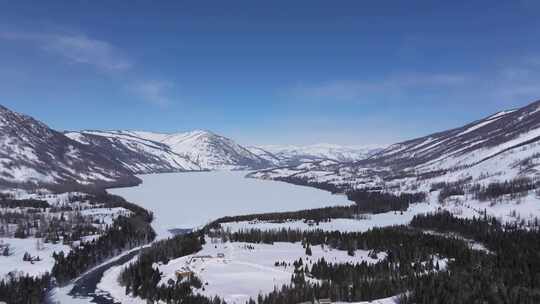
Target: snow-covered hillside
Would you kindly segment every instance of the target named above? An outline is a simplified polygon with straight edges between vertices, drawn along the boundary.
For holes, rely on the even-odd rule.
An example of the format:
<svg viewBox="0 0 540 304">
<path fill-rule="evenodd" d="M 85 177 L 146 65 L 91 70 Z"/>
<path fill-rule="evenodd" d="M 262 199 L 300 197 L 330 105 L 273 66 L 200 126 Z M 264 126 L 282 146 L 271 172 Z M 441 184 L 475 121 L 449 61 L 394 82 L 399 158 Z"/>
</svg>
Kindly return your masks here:
<svg viewBox="0 0 540 304">
<path fill-rule="evenodd" d="M 51 129 L 44 124 L 28 116 L 11 111 L 4 107 L 0 106 L 0 185 L 5 186 L 34 187 L 38 184 L 50 187 L 77 187 L 124 185 L 135 184 L 140 181 L 121 165 L 109 159 L 102 153 L 69 138 L 63 134 Z"/>
<path fill-rule="evenodd" d="M 249 299 L 256 299 L 259 294 L 265 294 L 285 284 L 289 284 L 295 267 L 290 265 L 301 257 L 308 263 L 312 263 L 322 258 L 335 263 L 359 263 L 364 262 L 371 264 L 387 259 L 386 253 L 381 252 L 374 257 L 369 257 L 369 251 L 361 250 L 356 250 L 354 256 L 348 255 L 346 251 L 337 250 L 329 247 L 314 246 L 312 256 L 307 256 L 301 243 L 289 243 L 259 244 L 236 242 L 224 242 L 208 239 L 202 250 L 194 254 L 181 257 L 170 261 L 166 264 L 156 265 L 162 274 L 159 284 L 166 285 L 169 280 L 176 280 L 176 271 L 180 269 L 188 269 L 203 281 L 204 289 L 195 289 L 194 292 L 210 297 L 218 296 L 224 299 L 227 303 L 236 304 L 247 303 Z M 123 267 L 119 266 L 105 275 L 99 285 L 103 290 L 109 292 L 117 300 L 122 299 L 131 303 L 144 303 L 143 299 L 126 296 L 124 288 L 118 284 L 117 276 Z M 289 266 L 275 266 L 276 261 L 286 262 Z"/>
<path fill-rule="evenodd" d="M 151 137 L 145 138 L 134 132 L 112 131 L 83 131 L 81 132 L 69 132 L 65 134 L 72 139 L 101 151 L 111 159 L 121 164 L 133 173 L 137 174 L 171 172 L 201 170 L 200 166 L 181 155 L 172 151 L 170 147 L 165 144 L 152 140 Z"/>
<path fill-rule="evenodd" d="M 205 169 L 252 169 L 268 167 L 269 163 L 233 141 L 226 137 L 218 135 L 209 131 L 200 130 L 196 130 L 191 132 L 170 134 L 163 137 L 160 141 L 170 147 L 175 152 L 198 164 Z"/>
<path fill-rule="evenodd" d="M 503 111 L 458 128 L 395 144 L 366 159 L 352 163 L 322 162 L 313 162 L 308 167 L 304 164 L 282 168 L 264 170 L 251 175 L 255 177 L 273 179 L 292 177 L 310 182 L 323 182 L 351 188 L 378 188 L 406 190 L 419 190 L 428 191 L 431 184 L 441 182 L 467 181 L 471 183 L 485 184 L 492 182 L 509 180 L 519 177 L 537 177 L 540 167 L 540 100 L 520 109 Z"/>
<path fill-rule="evenodd" d="M 72 132 L 66 133 L 69 137 L 83 143 L 106 151 L 110 151 L 110 155 L 134 173 L 176 172 L 183 171 L 231 169 L 258 169 L 267 167 L 271 164 L 230 139 L 207 131 L 196 130 L 191 132 L 167 134 L 138 131 L 90 131 Z"/>
<path fill-rule="evenodd" d="M 375 146 L 356 147 L 350 146 L 344 146 L 329 144 L 314 144 L 316 145 L 298 146 L 287 146 L 271 145 L 258 147 L 256 146 L 247 147 L 250 151 L 271 162 L 277 166 L 298 165 L 307 162 L 319 160 L 333 160 L 341 162 L 351 162 L 365 159 L 383 150 L 383 148 Z"/>
</svg>

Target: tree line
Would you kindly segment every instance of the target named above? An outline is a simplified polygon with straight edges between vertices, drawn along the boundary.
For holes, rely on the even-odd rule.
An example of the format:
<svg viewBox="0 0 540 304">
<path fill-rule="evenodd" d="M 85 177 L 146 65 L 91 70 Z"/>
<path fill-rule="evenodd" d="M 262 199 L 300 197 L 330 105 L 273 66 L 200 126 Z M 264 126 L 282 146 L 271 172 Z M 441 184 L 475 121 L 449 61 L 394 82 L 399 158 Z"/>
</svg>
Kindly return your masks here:
<svg viewBox="0 0 540 304">
<path fill-rule="evenodd" d="M 432 184 L 430 192 L 440 190 L 438 199 L 441 202 L 447 198 L 452 196 L 470 194 L 476 199 L 482 201 L 486 201 L 496 199 L 509 194 L 511 198 L 515 198 L 524 195 L 529 191 L 540 188 L 540 181 L 527 177 L 520 177 L 500 182 L 492 182 L 486 185 L 475 183 L 473 184 L 469 183 L 471 179 L 450 183 L 445 182 Z"/>
<path fill-rule="evenodd" d="M 51 279 L 49 274 L 47 273 L 40 277 L 26 276 L 19 277 L 10 275 L 8 275 L 6 279 L 0 280 L 0 301 L 2 301 L 11 304 L 38 304 L 42 303 L 50 286 Z"/>
<path fill-rule="evenodd" d="M 133 216 L 129 217 L 119 216 L 102 236 L 88 243 L 81 244 L 81 245 L 72 249 L 67 255 L 63 252 L 57 253 L 52 253 L 55 263 L 52 270 L 52 274 L 56 279 L 59 284 L 64 284 L 107 259 L 118 255 L 125 251 L 145 244 L 151 241 L 155 238 L 155 233 L 149 224 L 145 219 L 139 216 Z"/>
<path fill-rule="evenodd" d="M 159 284 L 162 274 L 158 269 L 154 268 L 154 263 L 165 264 L 171 260 L 183 256 L 189 255 L 201 250 L 204 243 L 204 235 L 199 233 L 190 233 L 185 235 L 179 235 L 172 238 L 154 243 L 150 248 L 143 249 L 137 260 L 125 268 L 119 276 L 119 281 L 121 285 L 125 287 L 125 293 L 133 296 L 137 296 L 152 302 L 163 301 L 167 303 L 215 304 L 220 304 L 225 302 L 218 297 L 212 298 L 208 298 L 194 293 L 193 290 L 204 288 L 200 280 L 195 275 L 185 280 L 170 280 L 165 284 Z"/>
<path fill-rule="evenodd" d="M 422 192 L 412 193 L 402 193 L 398 195 L 364 190 L 355 190 L 347 193 L 348 198 L 356 203 L 350 206 L 336 206 L 301 210 L 297 211 L 263 213 L 234 216 L 228 216 L 220 218 L 214 221 L 207 226 L 209 228 L 218 228 L 219 224 L 232 222 L 249 221 L 266 221 L 280 223 L 292 220 L 311 220 L 317 223 L 327 221 L 338 218 L 356 218 L 364 214 L 371 213 L 380 213 L 392 211 L 406 211 L 411 203 L 412 204 L 421 202 L 426 200 L 426 194 Z"/>
</svg>

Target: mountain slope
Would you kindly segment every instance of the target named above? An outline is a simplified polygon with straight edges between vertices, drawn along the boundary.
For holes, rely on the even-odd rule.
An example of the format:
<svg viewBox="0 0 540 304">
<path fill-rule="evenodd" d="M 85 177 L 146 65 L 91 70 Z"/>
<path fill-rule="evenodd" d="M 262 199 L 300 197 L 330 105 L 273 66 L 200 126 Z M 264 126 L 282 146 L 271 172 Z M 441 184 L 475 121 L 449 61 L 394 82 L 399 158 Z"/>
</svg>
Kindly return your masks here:
<svg viewBox="0 0 540 304">
<path fill-rule="evenodd" d="M 317 145 L 297 146 L 276 146 L 278 145 L 255 147 L 248 147 L 248 149 L 259 156 L 267 159 L 277 166 L 285 166 L 298 165 L 307 162 L 323 160 L 332 160 L 342 162 L 351 162 L 364 159 L 382 150 L 381 148 L 373 147 L 351 147 L 328 144 L 315 144 Z"/>
<path fill-rule="evenodd" d="M 482 184 L 497 181 L 502 181 L 524 176 L 537 177 L 540 167 L 540 100 L 520 109 L 500 112 L 464 126 L 395 144 L 368 158 L 351 164 L 341 163 L 324 163 L 312 164 L 308 170 L 301 166 L 267 170 L 252 174 L 256 177 L 267 178 L 293 177 L 315 182 L 325 182 L 348 188 L 379 188 L 409 190 L 422 188 L 429 189 L 430 183 L 467 181 Z"/>
<path fill-rule="evenodd" d="M 175 152 L 185 157 L 198 164 L 205 169 L 255 169 L 267 167 L 270 165 L 267 161 L 259 157 L 230 139 L 216 134 L 209 131 L 196 130 L 191 132 L 184 133 L 170 134 L 159 141 L 168 145 Z"/>
<path fill-rule="evenodd" d="M 5 186 L 13 186 L 28 187 L 45 186 L 51 188 L 85 188 L 101 186 L 132 185 L 140 182 L 137 178 L 131 175 L 129 171 L 117 163 L 105 157 L 100 153 L 67 137 L 61 133 L 51 129 L 44 124 L 28 116 L 11 111 L 0 105 L 0 185 Z"/>
<path fill-rule="evenodd" d="M 197 171 L 202 169 L 199 165 L 174 152 L 165 144 L 143 138 L 131 132 L 117 131 L 82 131 L 80 132 L 70 132 L 66 133 L 67 136 L 83 144 L 98 150 L 112 161 L 119 163 L 134 174 L 162 173 L 166 172 Z"/>
<path fill-rule="evenodd" d="M 247 150 L 230 139 L 207 131 L 195 131 L 183 133 L 166 134 L 138 131 L 84 131 L 80 132 L 71 132 L 67 135 L 85 144 L 94 146 L 98 149 L 109 151 L 113 158 L 135 173 L 148 173 L 202 170 L 231 169 L 257 169 L 269 167 L 270 163 Z"/>
</svg>

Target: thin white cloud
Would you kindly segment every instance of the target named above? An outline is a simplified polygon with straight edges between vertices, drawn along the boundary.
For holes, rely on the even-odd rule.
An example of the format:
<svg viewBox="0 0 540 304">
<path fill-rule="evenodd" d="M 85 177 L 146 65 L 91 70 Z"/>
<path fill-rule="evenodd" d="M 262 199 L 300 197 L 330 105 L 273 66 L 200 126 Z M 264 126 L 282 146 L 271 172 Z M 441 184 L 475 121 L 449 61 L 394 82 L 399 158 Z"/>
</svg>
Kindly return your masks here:
<svg viewBox="0 0 540 304">
<path fill-rule="evenodd" d="M 134 74 L 133 68 L 134 64 L 121 50 L 121 49 L 106 41 L 92 38 L 82 34 L 63 34 L 13 31 L 0 31 L 0 40 L 17 41 L 31 44 L 43 51 L 63 58 L 71 63 L 88 65 L 112 75 L 121 75 Z M 166 81 L 147 79 L 138 75 L 135 77 L 127 77 L 133 80 L 125 81 L 120 87 L 127 87 L 129 92 L 134 95 L 139 99 L 154 105 L 163 106 L 170 104 L 171 100 L 168 96 L 169 90 L 173 87 L 172 83 Z"/>
<path fill-rule="evenodd" d="M 104 41 L 96 40 L 83 36 L 57 36 L 48 41 L 44 48 L 46 50 L 63 56 L 74 62 L 93 65 L 101 69 L 112 71 L 123 70 L 129 69 L 132 65 L 129 60 L 122 56 L 118 50 L 110 44 Z"/>
<path fill-rule="evenodd" d="M 129 59 L 117 48 L 111 44 L 103 40 L 93 39 L 81 34 L 57 34 L 39 33 L 17 32 L 0 32 L 0 38 L 6 40 L 19 41 L 23 41 L 35 44 L 39 48 L 47 52 L 58 55 L 74 63 L 87 64 L 106 71 L 123 71 L 129 69 L 132 65 Z"/>
<path fill-rule="evenodd" d="M 323 99 L 343 101 L 372 102 L 375 99 L 396 97 L 406 92 L 414 89 L 425 88 L 431 89 L 455 87 L 467 83 L 467 78 L 465 75 L 451 74 L 431 74 L 410 73 L 406 74 L 395 75 L 379 80 L 344 80 L 332 81 L 315 85 L 299 85 L 288 91 L 288 93 L 295 97 L 314 99 Z"/>
<path fill-rule="evenodd" d="M 505 105 L 516 103 L 524 103 L 540 99 L 540 60 L 538 56 L 525 56 L 504 65 L 498 65 L 488 70 L 459 74 L 441 73 L 437 74 L 423 73 L 408 73 L 396 74 L 377 80 L 341 80 L 309 85 L 299 85 L 285 91 L 288 98 L 306 100 L 318 100 L 328 102 L 353 102 L 363 104 L 385 101 L 390 102 L 400 102 L 408 100 L 417 101 L 421 98 L 427 100 L 447 102 L 459 102 L 465 104 L 472 101 Z"/>
<path fill-rule="evenodd" d="M 130 91 L 137 95 L 142 99 L 153 104 L 160 106 L 166 106 L 171 103 L 171 101 L 167 94 L 168 92 L 173 86 L 170 82 L 162 81 L 151 80 L 149 81 L 141 81 L 129 86 Z"/>
</svg>

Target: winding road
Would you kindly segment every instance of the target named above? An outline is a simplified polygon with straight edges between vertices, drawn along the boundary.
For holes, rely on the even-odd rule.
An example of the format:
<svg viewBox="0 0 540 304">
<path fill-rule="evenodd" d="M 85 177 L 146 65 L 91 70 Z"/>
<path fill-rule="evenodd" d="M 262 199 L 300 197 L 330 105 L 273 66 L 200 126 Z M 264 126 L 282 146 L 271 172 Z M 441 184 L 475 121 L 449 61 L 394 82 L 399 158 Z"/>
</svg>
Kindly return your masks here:
<svg viewBox="0 0 540 304">
<path fill-rule="evenodd" d="M 106 271 L 112 267 L 121 265 L 126 263 L 138 254 L 142 250 L 139 248 L 125 253 L 119 257 L 114 258 L 109 262 L 107 262 L 85 273 L 74 281 L 71 291 L 69 291 L 69 295 L 76 298 L 87 298 L 89 303 L 106 304 L 116 304 L 120 302 L 112 300 L 112 298 L 108 293 L 97 290 L 97 285 L 100 281 Z M 46 304 L 58 304 L 58 302 L 51 293 L 47 299 Z"/>
</svg>

